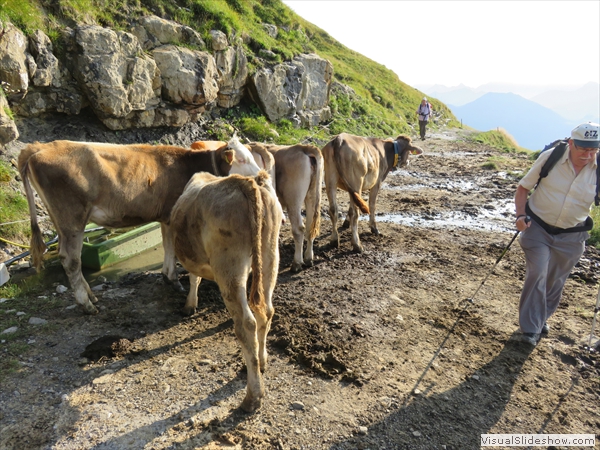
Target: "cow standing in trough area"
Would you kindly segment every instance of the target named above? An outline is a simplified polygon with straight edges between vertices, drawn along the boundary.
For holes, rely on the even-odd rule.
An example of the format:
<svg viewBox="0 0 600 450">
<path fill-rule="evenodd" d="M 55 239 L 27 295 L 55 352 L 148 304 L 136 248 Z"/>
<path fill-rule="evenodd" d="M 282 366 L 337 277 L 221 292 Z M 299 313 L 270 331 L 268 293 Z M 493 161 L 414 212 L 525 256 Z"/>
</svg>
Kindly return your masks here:
<svg viewBox="0 0 600 450">
<path fill-rule="evenodd" d="M 18 163 L 29 205 L 32 234 L 31 251 L 34 266 L 39 269 L 42 264 L 42 255 L 46 250 L 37 221 L 35 202 L 31 186 L 35 188 L 45 205 L 59 236 L 59 257 L 73 289 L 76 301 L 88 315 L 98 313 L 94 304 L 97 300 L 83 276 L 81 268 L 81 255 L 85 226 L 89 221 L 110 228 L 136 226 L 155 221 L 161 222 L 164 251 L 163 277 L 177 289 L 184 291 L 177 278 L 175 255 L 169 231 L 170 211 L 195 172 L 204 171 L 221 176 L 237 173 L 254 176 L 260 170 L 247 148 L 235 138 L 226 145 L 213 151 L 193 151 L 180 147 L 161 145 L 131 145 L 62 141 L 30 144 L 20 152 Z"/>
<path fill-rule="evenodd" d="M 235 334 L 240 343 L 247 368 L 247 392 L 240 408 L 250 413 L 260 407 L 265 392 L 261 372 L 265 371 L 267 362 L 266 339 L 274 312 L 272 295 L 277 279 L 279 260 L 278 237 L 282 219 L 281 207 L 271 187 L 268 173 L 262 170 L 256 178 L 233 175 L 221 179 L 207 173 L 199 173 L 193 176 L 172 210 L 171 221 L 171 231 L 176 255 L 183 267 L 189 271 L 190 289 L 184 309 L 185 314 L 194 314 L 198 301 L 198 288 L 202 277 L 217 282 L 226 306 L 233 318 Z M 252 275 L 250 294 L 246 292 L 247 280 L 251 271 Z"/>
<path fill-rule="evenodd" d="M 251 143 L 247 145 L 255 157 L 266 150 L 274 155 L 275 163 L 275 187 L 279 200 L 288 213 L 295 245 L 295 253 L 290 270 L 295 273 L 300 271 L 303 265 L 312 266 L 314 257 L 313 248 L 315 239 L 318 235 L 320 230 L 320 222 L 321 188 L 323 177 L 323 157 L 319 148 L 311 145 L 302 145 L 282 146 L 258 143 Z M 306 212 L 306 227 L 303 222 L 302 213 L 303 204 Z M 306 249 L 304 250 L 304 241 L 306 241 Z M 260 161 L 256 161 L 260 167 Z"/>
<path fill-rule="evenodd" d="M 348 213 L 348 218 L 351 230 L 351 243 L 355 252 L 362 252 L 363 248 L 360 242 L 358 231 L 358 210 L 371 216 L 369 222 L 371 231 L 375 236 L 379 234 L 375 220 L 375 208 L 377 196 L 382 183 L 392 168 L 408 166 L 409 154 L 419 155 L 423 152 L 420 148 L 413 145 L 410 137 L 402 135 L 393 140 L 386 140 L 369 137 L 362 137 L 344 133 L 336 136 L 322 148 L 325 166 L 325 177 L 326 191 L 329 201 L 329 212 L 332 223 L 332 233 L 329 241 L 332 246 L 339 247 L 339 237 L 337 228 L 338 212 L 336 197 L 336 191 L 338 187 L 348 192 L 350 197 L 350 205 Z M 361 190 L 369 190 L 369 206 L 361 197 Z"/>
</svg>

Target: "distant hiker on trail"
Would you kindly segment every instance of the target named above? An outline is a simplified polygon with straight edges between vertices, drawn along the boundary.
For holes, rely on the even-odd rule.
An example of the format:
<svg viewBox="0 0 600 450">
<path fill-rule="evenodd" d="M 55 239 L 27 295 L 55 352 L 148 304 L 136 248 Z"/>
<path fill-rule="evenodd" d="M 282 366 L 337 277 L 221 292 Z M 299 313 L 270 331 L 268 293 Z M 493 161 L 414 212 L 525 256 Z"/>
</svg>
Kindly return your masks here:
<svg viewBox="0 0 600 450">
<path fill-rule="evenodd" d="M 425 140 L 426 128 L 428 122 L 432 112 L 432 108 L 430 103 L 428 102 L 426 97 L 424 97 L 421 102 L 416 112 L 419 117 L 419 124 L 420 134 L 421 140 Z"/>
<path fill-rule="evenodd" d="M 519 305 L 519 323 L 522 334 L 521 341 L 536 346 L 542 334 L 550 332 L 547 321 L 558 307 L 566 280 L 583 253 L 593 222 L 589 216 L 590 210 L 597 194 L 597 156 L 600 145 L 600 125 L 589 121 L 574 128 L 567 142 L 542 153 L 518 185 L 515 196 L 516 216 L 516 229 L 521 231 L 520 244 L 526 257 L 526 274 Z M 549 171 L 544 166 L 552 154 L 563 150 L 563 154 Z"/>
</svg>

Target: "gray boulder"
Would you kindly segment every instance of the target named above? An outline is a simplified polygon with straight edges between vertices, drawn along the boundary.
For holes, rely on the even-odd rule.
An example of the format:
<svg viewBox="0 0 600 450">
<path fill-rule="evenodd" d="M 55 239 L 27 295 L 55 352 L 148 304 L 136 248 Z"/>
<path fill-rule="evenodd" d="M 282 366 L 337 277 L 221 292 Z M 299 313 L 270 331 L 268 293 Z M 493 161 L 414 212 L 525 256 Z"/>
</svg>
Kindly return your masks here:
<svg viewBox="0 0 600 450">
<path fill-rule="evenodd" d="M 219 51 L 224 50 L 229 46 L 226 34 L 218 30 L 210 30 L 211 40 L 211 46 L 213 51 Z"/>
<path fill-rule="evenodd" d="M 228 47 L 224 50 L 215 52 L 215 56 L 216 66 L 219 78 L 218 83 L 219 88 L 218 93 L 218 106 L 225 108 L 229 108 L 239 104 L 245 93 L 245 87 L 248 81 L 248 76 L 247 57 L 241 45 L 234 47 Z"/>
<path fill-rule="evenodd" d="M 216 101 L 218 92 L 217 71 L 214 59 L 209 53 L 170 45 L 164 45 L 153 50 L 152 54 L 162 76 L 162 94 L 164 99 L 176 104 L 183 104 L 201 106 Z"/>
<path fill-rule="evenodd" d="M 71 115 L 78 114 L 87 105 L 86 99 L 78 88 L 76 82 L 64 65 L 55 57 L 50 39 L 40 30 L 36 30 L 29 38 L 29 47 L 30 53 L 25 53 L 29 75 L 32 82 L 22 97 L 13 100 L 13 109 L 18 115 L 26 117 L 34 117 L 45 113 L 56 112 L 65 113 Z"/>
<path fill-rule="evenodd" d="M 206 45 L 198 32 L 187 26 L 155 16 L 147 16 L 140 19 L 137 25 L 132 28 L 131 33 L 135 35 L 142 46 L 146 50 L 150 50 L 162 45 L 171 44 L 188 44 L 205 50 Z"/>
<path fill-rule="evenodd" d="M 258 69 L 251 79 L 251 94 L 254 100 L 272 123 L 286 117 L 301 126 L 314 126 L 321 122 L 331 118 L 331 112 L 328 105 L 330 89 L 333 75 L 333 67 L 331 63 L 315 54 L 308 54 L 297 57 L 292 61 L 277 65 L 271 68 L 265 67 Z"/>
<path fill-rule="evenodd" d="M 2 38 L 0 40 L 0 80 L 2 83 L 2 87 L 6 95 L 16 94 L 26 92 L 29 86 L 29 80 L 27 62 L 27 54 L 28 42 L 26 37 L 20 30 L 10 23 L 0 21 L 0 33 Z"/>
<path fill-rule="evenodd" d="M 89 101 L 97 116 L 111 129 L 115 121 L 110 119 L 126 118 L 133 111 L 143 111 L 157 106 L 160 102 L 160 74 L 154 61 L 143 52 L 135 36 L 125 32 L 117 32 L 97 26 L 82 26 L 75 30 L 76 53 L 73 62 L 73 74 Z"/>
<path fill-rule="evenodd" d="M 7 113 L 9 110 L 9 105 L 4 95 L 0 90 L 0 145 L 3 145 L 12 141 L 19 137 L 19 133 L 15 123 L 11 117 Z"/>
<path fill-rule="evenodd" d="M 29 42 L 30 56 L 28 59 L 30 67 L 29 74 L 34 86 L 42 87 L 51 86 L 60 87 L 61 85 L 58 59 L 54 56 L 51 42 L 48 36 L 38 29 L 30 37 Z"/>
</svg>

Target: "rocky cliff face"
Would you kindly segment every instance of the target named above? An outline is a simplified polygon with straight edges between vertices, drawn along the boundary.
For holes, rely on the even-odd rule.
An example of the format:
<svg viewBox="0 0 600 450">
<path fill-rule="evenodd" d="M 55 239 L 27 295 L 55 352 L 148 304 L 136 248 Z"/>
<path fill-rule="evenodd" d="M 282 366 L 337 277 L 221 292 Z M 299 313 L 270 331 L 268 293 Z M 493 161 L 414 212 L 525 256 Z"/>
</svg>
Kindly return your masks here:
<svg viewBox="0 0 600 450">
<path fill-rule="evenodd" d="M 179 127 L 199 119 L 216 108 L 232 108 L 246 98 L 256 103 L 272 122 L 286 117 L 298 126 L 313 126 L 332 117 L 328 104 L 333 75 L 332 63 L 314 54 L 299 55 L 291 61 L 276 65 L 265 63 L 250 76 L 242 41 L 229 42 L 225 34 L 217 30 L 212 31 L 208 46 L 199 34 L 189 27 L 154 16 L 141 18 L 129 31 L 117 31 L 93 25 L 83 25 L 63 31 L 64 51 L 55 52 L 49 38 L 39 30 L 28 37 L 10 23 L 0 26 L 0 79 L 3 95 L 0 91 L 0 145 L 18 138 L 18 132 L 12 116 L 35 117 L 50 113 L 78 115 L 87 107 L 111 130 L 168 126 Z M 266 24 L 272 33 L 277 33 L 276 27 Z"/>
</svg>

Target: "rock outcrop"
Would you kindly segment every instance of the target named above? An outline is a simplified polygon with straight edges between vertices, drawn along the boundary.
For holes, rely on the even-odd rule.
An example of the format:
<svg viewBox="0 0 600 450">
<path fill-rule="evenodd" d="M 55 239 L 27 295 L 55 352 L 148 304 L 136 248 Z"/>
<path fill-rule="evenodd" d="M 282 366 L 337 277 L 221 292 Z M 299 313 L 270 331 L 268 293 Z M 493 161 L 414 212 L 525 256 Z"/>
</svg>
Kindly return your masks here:
<svg viewBox="0 0 600 450">
<path fill-rule="evenodd" d="M 19 137 L 19 133 L 13 119 L 8 113 L 10 110 L 8 103 L 4 95 L 0 91 L 0 144 L 11 142 Z"/>
<path fill-rule="evenodd" d="M 332 117 L 328 104 L 333 72 L 333 67 L 330 62 L 321 58 L 315 54 L 297 56 L 293 61 L 277 65 L 271 68 L 265 67 L 260 69 L 253 75 L 251 85 L 251 93 L 254 100 L 260 107 L 270 121 L 276 121 L 282 118 L 288 118 L 302 126 L 313 126 Z"/>
<path fill-rule="evenodd" d="M 60 58 L 55 54 L 51 40 L 40 29 L 27 37 L 17 28 L 5 23 L 0 30 L 0 80 L 9 110 L 18 116 L 33 117 L 49 113 L 79 114 L 87 107 L 111 130 L 121 130 L 130 128 L 168 126 L 180 127 L 217 108 L 233 108 L 246 98 L 256 103 L 272 122 L 286 117 L 299 126 L 313 126 L 332 117 L 328 105 L 333 69 L 331 63 L 314 54 L 298 56 L 291 61 L 273 66 L 261 65 L 253 75 L 249 74 L 248 59 L 241 42 L 235 38 L 232 43 L 222 31 L 211 30 L 208 46 L 196 31 L 189 27 L 153 15 L 138 20 L 129 31 L 117 31 L 95 25 L 84 25 L 64 30 L 61 42 L 66 50 Z M 16 129 L 10 115 L 0 110 L 0 145 L 17 137 L 7 129 Z M 264 24 L 271 36 L 277 36 L 277 28 L 272 25 Z"/>
</svg>

